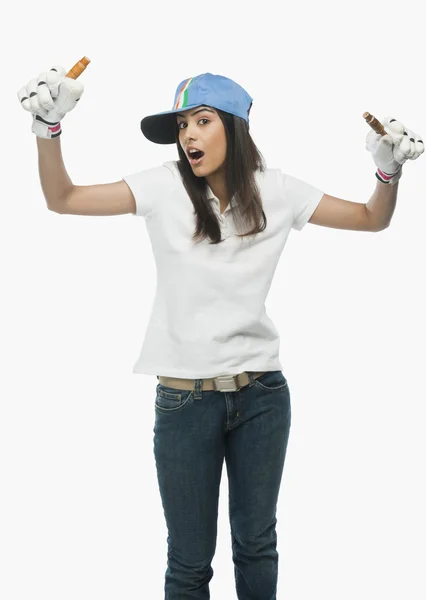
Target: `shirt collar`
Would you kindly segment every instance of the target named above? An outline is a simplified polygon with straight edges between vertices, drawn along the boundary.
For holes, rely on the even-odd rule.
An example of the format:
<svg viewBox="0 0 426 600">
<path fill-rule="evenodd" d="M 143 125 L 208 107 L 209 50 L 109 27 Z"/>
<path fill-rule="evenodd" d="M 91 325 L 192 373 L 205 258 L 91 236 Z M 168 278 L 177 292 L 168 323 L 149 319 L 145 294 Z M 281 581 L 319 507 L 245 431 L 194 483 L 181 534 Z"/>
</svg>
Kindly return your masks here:
<svg viewBox="0 0 426 600">
<path fill-rule="evenodd" d="M 210 186 L 207 185 L 207 196 L 208 200 L 212 201 L 216 201 L 219 205 L 219 200 L 213 193 L 210 187 Z M 232 196 L 231 200 L 228 205 L 224 212 L 228 212 L 228 211 L 232 210 L 232 206 L 234 205 L 234 200 L 235 196 Z"/>
</svg>

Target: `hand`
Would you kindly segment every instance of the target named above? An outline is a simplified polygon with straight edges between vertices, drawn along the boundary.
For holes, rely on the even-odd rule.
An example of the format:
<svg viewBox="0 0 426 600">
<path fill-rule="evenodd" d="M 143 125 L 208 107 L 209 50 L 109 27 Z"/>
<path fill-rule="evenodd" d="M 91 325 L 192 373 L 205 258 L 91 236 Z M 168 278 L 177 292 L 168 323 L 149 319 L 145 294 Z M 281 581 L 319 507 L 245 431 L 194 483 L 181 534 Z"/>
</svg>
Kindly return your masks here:
<svg viewBox="0 0 426 600">
<path fill-rule="evenodd" d="M 84 86 L 81 81 L 66 77 L 66 70 L 60 66 L 55 66 L 50 71 L 41 73 L 18 91 L 18 97 L 22 107 L 33 115 L 32 131 L 38 136 L 47 139 L 55 138 L 62 133 L 60 121 L 64 118 L 65 114 L 75 107 L 84 90 Z"/>
<path fill-rule="evenodd" d="M 385 175 L 389 176 L 396 175 L 391 184 L 400 178 L 402 165 L 409 159 L 414 160 L 420 156 L 424 151 L 424 144 L 419 134 L 415 134 L 400 122 L 392 118 L 386 117 L 381 121 L 386 131 L 386 135 L 382 136 L 371 129 L 366 138 L 366 149 L 371 152 L 374 161 L 376 165 Z"/>
</svg>

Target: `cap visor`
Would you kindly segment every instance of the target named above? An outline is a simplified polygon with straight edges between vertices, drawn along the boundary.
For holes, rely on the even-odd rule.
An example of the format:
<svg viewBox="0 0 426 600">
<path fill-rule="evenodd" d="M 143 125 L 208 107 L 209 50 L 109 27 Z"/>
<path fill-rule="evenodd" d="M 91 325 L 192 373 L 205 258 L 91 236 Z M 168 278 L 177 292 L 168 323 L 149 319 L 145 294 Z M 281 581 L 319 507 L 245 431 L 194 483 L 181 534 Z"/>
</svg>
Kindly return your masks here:
<svg viewBox="0 0 426 600">
<path fill-rule="evenodd" d="M 143 118 L 140 125 L 143 135 L 149 140 L 155 143 L 162 144 L 171 144 L 176 143 L 176 131 L 177 127 L 176 120 L 176 113 L 182 112 L 200 106 L 200 104 L 195 105 L 155 114 Z"/>
</svg>

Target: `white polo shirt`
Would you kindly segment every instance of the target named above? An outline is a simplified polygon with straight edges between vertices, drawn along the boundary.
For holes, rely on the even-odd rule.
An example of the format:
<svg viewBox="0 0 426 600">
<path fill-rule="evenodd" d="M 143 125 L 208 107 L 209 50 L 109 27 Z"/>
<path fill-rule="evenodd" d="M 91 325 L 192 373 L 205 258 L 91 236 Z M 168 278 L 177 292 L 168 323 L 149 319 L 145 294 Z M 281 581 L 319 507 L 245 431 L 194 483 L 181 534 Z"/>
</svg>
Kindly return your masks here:
<svg viewBox="0 0 426 600">
<path fill-rule="evenodd" d="M 279 334 L 265 310 L 265 302 L 276 267 L 291 229 L 302 230 L 322 198 L 323 191 L 275 168 L 257 172 L 256 177 L 268 223 L 266 229 L 255 236 L 240 239 L 234 235 L 242 232 L 234 227 L 232 212 L 234 204 L 233 198 L 222 216 L 219 201 L 208 187 L 210 199 L 218 216 L 224 241 L 216 245 L 210 244 L 208 238 L 196 244 L 191 240 L 195 229 L 195 217 L 193 204 L 183 185 L 176 162 L 169 161 L 158 167 L 134 173 L 123 177 L 133 193 L 136 204 L 136 215 L 144 216 L 157 267 L 157 287 L 150 319 L 139 358 L 133 367 L 133 373 L 194 379 L 236 374 L 246 371 L 261 371 L 282 370 L 279 355 Z"/>
</svg>

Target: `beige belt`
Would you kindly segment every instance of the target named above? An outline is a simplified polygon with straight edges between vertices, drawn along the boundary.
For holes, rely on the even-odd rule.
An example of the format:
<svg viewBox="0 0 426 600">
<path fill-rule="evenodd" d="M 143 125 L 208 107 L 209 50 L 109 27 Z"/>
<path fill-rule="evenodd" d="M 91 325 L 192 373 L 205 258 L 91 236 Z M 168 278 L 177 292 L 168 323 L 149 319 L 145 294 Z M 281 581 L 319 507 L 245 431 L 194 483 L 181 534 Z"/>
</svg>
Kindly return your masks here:
<svg viewBox="0 0 426 600">
<path fill-rule="evenodd" d="M 249 384 L 250 380 L 247 372 L 236 375 L 226 375 L 204 379 L 202 381 L 202 391 L 212 391 L 210 390 L 225 392 L 239 391 L 243 387 Z M 183 390 L 195 390 L 195 379 L 186 379 L 157 376 L 159 383 L 167 387 L 175 388 Z M 252 374 L 255 380 L 266 372 L 256 372 Z"/>
</svg>

